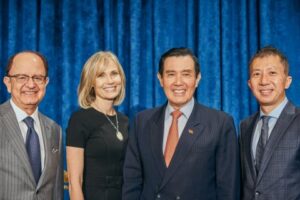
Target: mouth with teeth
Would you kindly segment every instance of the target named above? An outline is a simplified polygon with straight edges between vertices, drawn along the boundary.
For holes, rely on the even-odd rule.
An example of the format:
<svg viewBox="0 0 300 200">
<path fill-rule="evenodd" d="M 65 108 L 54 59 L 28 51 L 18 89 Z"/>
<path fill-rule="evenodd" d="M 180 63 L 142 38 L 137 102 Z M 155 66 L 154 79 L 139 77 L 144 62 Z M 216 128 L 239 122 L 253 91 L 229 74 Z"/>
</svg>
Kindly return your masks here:
<svg viewBox="0 0 300 200">
<path fill-rule="evenodd" d="M 22 94 L 27 95 L 31 96 L 29 95 L 33 95 L 37 94 L 38 91 L 23 91 Z"/>
<path fill-rule="evenodd" d="M 185 94 L 186 90 L 184 89 L 174 89 L 173 92 L 174 95 L 177 96 L 183 96 Z"/>
<path fill-rule="evenodd" d="M 273 91 L 273 89 L 260 89 L 259 91 L 261 95 L 266 96 L 270 95 Z"/>
<path fill-rule="evenodd" d="M 107 92 L 115 92 L 117 87 L 115 86 L 110 86 L 108 87 L 104 87 L 103 90 Z"/>
</svg>

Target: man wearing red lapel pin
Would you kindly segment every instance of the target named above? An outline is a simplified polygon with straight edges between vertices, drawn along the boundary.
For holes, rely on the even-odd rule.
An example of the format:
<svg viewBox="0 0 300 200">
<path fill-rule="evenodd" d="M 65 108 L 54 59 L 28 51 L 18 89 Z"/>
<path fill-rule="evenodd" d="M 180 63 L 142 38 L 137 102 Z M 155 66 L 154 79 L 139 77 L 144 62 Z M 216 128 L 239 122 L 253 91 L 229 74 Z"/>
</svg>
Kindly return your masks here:
<svg viewBox="0 0 300 200">
<path fill-rule="evenodd" d="M 262 200 L 300 200 L 300 110 L 295 107 L 286 97 L 285 90 L 290 86 L 292 79 L 289 75 L 288 62 L 286 57 L 278 50 L 272 47 L 266 47 L 258 51 L 251 60 L 249 66 L 250 77 L 248 84 L 253 93 L 260 105 L 260 111 L 241 122 L 240 128 L 241 132 L 240 138 L 242 165 L 242 186 L 243 184 L 242 197 L 243 200 L 251 200 L 255 199 Z"/>
<path fill-rule="evenodd" d="M 160 60 L 158 78 L 168 100 L 166 104 L 160 107 L 144 111 L 137 115 L 132 128 L 124 166 L 123 200 L 136 200 L 140 199 L 147 200 L 159 199 L 168 200 L 174 199 L 189 200 L 235 200 L 239 198 L 239 172 L 238 145 L 233 121 L 231 117 L 222 112 L 211 109 L 197 103 L 193 96 L 201 78 L 199 63 L 197 59 L 188 48 L 173 48 L 163 54 Z"/>
</svg>

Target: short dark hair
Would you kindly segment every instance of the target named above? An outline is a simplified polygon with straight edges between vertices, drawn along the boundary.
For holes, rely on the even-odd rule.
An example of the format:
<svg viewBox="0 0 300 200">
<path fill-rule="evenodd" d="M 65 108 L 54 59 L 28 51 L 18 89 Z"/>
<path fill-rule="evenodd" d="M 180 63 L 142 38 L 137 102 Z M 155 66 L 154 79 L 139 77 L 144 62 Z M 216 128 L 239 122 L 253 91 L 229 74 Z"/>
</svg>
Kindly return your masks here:
<svg viewBox="0 0 300 200">
<path fill-rule="evenodd" d="M 171 57 L 176 56 L 174 57 L 183 56 L 191 56 L 194 62 L 195 71 L 196 73 L 196 77 L 200 72 L 200 65 L 197 58 L 190 49 L 184 47 L 180 47 L 178 48 L 172 48 L 168 50 L 168 51 L 163 54 L 162 55 L 159 62 L 159 73 L 162 77 L 163 76 L 164 64 L 165 60 L 169 57 Z"/>
<path fill-rule="evenodd" d="M 19 52 L 11 56 L 8 61 L 6 68 L 6 75 L 9 75 L 9 71 L 11 70 L 13 63 L 15 57 L 21 53 L 31 53 L 36 55 L 41 58 L 42 61 L 45 69 L 46 75 L 47 77 L 48 75 L 48 64 L 47 60 L 41 53 L 34 51 L 26 50 L 28 51 L 25 51 Z"/>
<path fill-rule="evenodd" d="M 257 51 L 256 53 L 251 59 L 249 63 L 249 72 L 251 72 L 251 68 L 253 63 L 256 58 L 261 58 L 269 56 L 278 56 L 280 58 L 280 62 L 283 64 L 284 68 L 284 72 L 287 76 L 289 73 L 289 66 L 287 57 L 281 52 L 276 48 L 272 46 L 268 45 L 270 46 L 266 46 Z"/>
</svg>

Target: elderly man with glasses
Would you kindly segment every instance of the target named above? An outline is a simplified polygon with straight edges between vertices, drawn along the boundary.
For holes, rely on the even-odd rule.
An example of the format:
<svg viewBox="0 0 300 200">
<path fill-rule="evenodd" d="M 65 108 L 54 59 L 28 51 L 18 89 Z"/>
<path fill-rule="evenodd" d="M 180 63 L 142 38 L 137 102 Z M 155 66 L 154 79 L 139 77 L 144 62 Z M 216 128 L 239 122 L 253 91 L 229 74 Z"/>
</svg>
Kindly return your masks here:
<svg viewBox="0 0 300 200">
<path fill-rule="evenodd" d="M 48 200 L 58 200 L 63 199 L 63 180 L 62 157 L 62 140 L 61 127 L 38 111 L 38 106 L 45 94 L 46 88 L 49 81 L 48 76 L 48 67 L 46 59 L 39 52 L 26 51 L 15 54 L 9 59 L 6 71 L 6 75 L 3 79 L 8 91 L 11 95 L 11 99 L 0 105 L 0 181 L 0 195 L 1 199 L 12 200 L 16 199 L 29 200 L 39 199 Z"/>
</svg>

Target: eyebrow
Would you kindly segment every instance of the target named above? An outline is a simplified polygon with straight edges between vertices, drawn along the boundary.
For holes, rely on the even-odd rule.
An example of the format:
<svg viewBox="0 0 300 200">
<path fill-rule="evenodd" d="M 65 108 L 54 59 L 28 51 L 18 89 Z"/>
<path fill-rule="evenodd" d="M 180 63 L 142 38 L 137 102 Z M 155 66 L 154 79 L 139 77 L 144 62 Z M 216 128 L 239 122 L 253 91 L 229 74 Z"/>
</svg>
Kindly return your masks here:
<svg viewBox="0 0 300 200">
<path fill-rule="evenodd" d="M 175 70 L 166 70 L 165 73 L 169 73 L 176 72 Z"/>
<path fill-rule="evenodd" d="M 190 69 L 187 69 L 180 72 L 186 72 L 190 73 L 194 71 Z"/>
<path fill-rule="evenodd" d="M 178 72 L 181 73 L 187 72 L 190 73 L 194 71 L 190 69 L 186 69 Z M 165 73 L 177 72 L 179 71 L 172 70 L 166 70 Z"/>
</svg>

